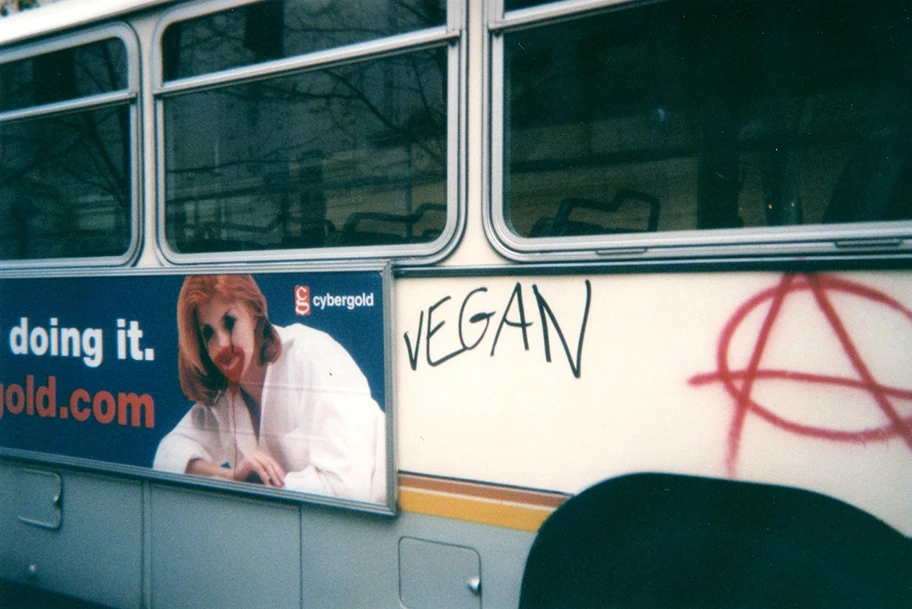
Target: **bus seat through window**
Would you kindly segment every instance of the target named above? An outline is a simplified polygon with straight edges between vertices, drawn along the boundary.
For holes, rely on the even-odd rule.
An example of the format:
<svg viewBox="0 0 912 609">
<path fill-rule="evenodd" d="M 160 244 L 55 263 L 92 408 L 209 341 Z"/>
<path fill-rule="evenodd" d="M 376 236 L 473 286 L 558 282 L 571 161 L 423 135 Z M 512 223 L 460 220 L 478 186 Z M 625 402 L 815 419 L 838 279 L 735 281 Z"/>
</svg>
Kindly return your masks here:
<svg viewBox="0 0 912 609">
<path fill-rule="evenodd" d="M 562 200 L 554 217 L 544 217 L 537 220 L 530 231 L 530 237 L 572 236 L 637 232 L 655 232 L 658 228 L 660 205 L 659 199 L 651 195 L 630 189 L 620 189 L 609 202 L 576 197 L 566 198 Z M 579 210 L 589 211 L 593 221 L 587 222 L 570 219 L 571 213 Z M 639 202 L 647 205 L 648 214 L 638 214 L 630 209 L 629 202 Z M 617 226 L 618 220 L 625 222 L 632 219 L 644 222 L 645 226 Z M 625 214 L 620 213 L 622 206 L 626 206 Z M 595 223 L 596 218 L 600 223 Z"/>
</svg>

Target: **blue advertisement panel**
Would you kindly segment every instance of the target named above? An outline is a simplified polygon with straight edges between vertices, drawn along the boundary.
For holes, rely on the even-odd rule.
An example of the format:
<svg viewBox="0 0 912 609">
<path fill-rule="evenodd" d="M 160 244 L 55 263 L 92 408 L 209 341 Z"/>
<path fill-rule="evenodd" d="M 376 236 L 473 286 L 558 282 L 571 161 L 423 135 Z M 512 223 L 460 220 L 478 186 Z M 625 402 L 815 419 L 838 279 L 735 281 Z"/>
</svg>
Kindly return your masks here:
<svg viewBox="0 0 912 609">
<path fill-rule="evenodd" d="M 387 464 L 391 451 L 386 379 L 386 296 L 383 270 L 290 273 L 104 276 L 67 278 L 11 278 L 0 280 L 0 446 L 8 454 L 39 454 L 42 458 L 102 467 L 111 463 L 164 478 L 211 484 L 242 482 L 234 487 L 249 492 L 276 492 L 306 499 L 391 505 L 392 477 Z"/>
</svg>

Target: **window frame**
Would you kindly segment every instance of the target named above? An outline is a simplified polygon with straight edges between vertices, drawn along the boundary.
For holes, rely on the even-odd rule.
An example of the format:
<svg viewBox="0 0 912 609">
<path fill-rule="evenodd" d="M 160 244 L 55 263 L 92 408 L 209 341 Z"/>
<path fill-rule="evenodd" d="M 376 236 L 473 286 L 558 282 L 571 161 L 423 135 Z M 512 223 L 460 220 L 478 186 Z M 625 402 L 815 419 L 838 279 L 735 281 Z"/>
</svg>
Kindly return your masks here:
<svg viewBox="0 0 912 609">
<path fill-rule="evenodd" d="M 465 190 L 466 173 L 465 169 L 466 131 L 465 110 L 467 50 L 466 39 L 466 12 L 460 0 L 447 0 L 447 17 L 444 25 L 366 41 L 194 76 L 164 80 L 162 41 L 166 28 L 174 23 L 255 3 L 259 0 L 207 0 L 166 11 L 158 23 L 154 33 L 151 65 L 152 97 L 154 97 L 156 247 L 165 261 L 174 265 L 228 262 L 260 263 L 301 261 L 332 262 L 339 261 L 396 260 L 397 264 L 430 264 L 445 258 L 454 250 L 464 229 L 466 214 Z M 312 71 L 445 46 L 447 57 L 447 153 L 445 182 L 446 204 L 446 221 L 440 235 L 431 242 L 410 244 L 307 248 L 271 249 L 194 253 L 181 253 L 172 249 L 166 238 L 165 155 L 164 103 L 169 97 L 308 71 Z"/>
<path fill-rule="evenodd" d="M 0 49 L 0 62 L 6 63 L 21 60 L 114 38 L 124 43 L 126 58 L 126 87 L 119 90 L 0 112 L 0 124 L 65 114 L 78 111 L 102 109 L 126 104 L 129 118 L 129 186 L 130 208 L 127 219 L 130 224 L 129 244 L 124 253 L 116 256 L 81 256 L 34 258 L 18 260 L 0 260 L 0 269 L 121 267 L 131 265 L 140 254 L 143 234 L 143 207 L 141 194 L 143 190 L 142 157 L 142 134 L 140 104 L 140 54 L 138 38 L 134 30 L 125 23 L 116 22 L 109 24 L 55 37 L 45 40 L 17 45 L 8 49 Z"/>
<path fill-rule="evenodd" d="M 484 81 L 488 87 L 484 163 L 485 196 L 483 203 L 484 228 L 491 245 L 505 257 L 515 262 L 592 261 L 629 265 L 692 262 L 740 262 L 754 260 L 809 260 L 896 259 L 912 257 L 912 224 L 911 220 L 721 229 L 698 229 L 659 232 L 556 237 L 521 237 L 511 229 L 505 207 L 504 190 L 507 178 L 505 164 L 507 152 L 505 34 L 597 15 L 655 2 L 638 0 L 561 0 L 506 12 L 503 0 L 491 0 L 484 17 L 488 76 Z"/>
</svg>

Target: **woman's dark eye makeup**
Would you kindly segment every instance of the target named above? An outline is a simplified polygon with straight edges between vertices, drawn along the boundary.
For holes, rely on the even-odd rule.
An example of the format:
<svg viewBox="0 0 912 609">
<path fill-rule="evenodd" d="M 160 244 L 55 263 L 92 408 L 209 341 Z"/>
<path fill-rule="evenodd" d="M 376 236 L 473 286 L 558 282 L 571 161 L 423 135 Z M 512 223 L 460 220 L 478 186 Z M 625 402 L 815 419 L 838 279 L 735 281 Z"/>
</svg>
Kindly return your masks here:
<svg viewBox="0 0 912 609">
<path fill-rule="evenodd" d="M 222 319 L 222 324 L 229 335 L 233 333 L 233 329 L 235 326 L 237 318 L 231 314 L 226 313 Z M 215 334 L 215 330 L 207 324 L 203 326 L 200 330 L 204 342 L 208 343 Z"/>
</svg>

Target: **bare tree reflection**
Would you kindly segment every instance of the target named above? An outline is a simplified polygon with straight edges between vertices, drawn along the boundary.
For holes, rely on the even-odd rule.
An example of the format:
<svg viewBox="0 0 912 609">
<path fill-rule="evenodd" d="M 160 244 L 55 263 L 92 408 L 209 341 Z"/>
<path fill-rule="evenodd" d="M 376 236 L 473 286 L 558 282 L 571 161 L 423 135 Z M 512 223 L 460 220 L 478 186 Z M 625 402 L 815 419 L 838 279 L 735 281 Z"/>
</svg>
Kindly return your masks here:
<svg viewBox="0 0 912 609">
<path fill-rule="evenodd" d="M 42 114 L 24 119 L 10 118 L 0 123 L 0 217 L 9 219 L 1 223 L 0 258 L 11 259 L 121 255 L 129 248 L 131 199 L 130 114 L 128 103 L 108 107 Z M 125 54 L 120 41 L 110 40 L 55 52 L 0 65 L 0 109 L 10 111 L 71 100 L 125 87 Z"/>
<path fill-rule="evenodd" d="M 446 156 L 446 46 L 417 50 L 176 96 L 165 101 L 166 165 L 166 233 L 172 247 L 180 252 L 376 244 L 431 239 L 442 230 L 445 214 L 416 218 L 421 203 L 445 204 Z M 171 25 L 165 35 L 165 78 L 185 77 L 443 24 L 444 6 L 436 0 L 385 2 L 267 2 Z M 386 225 L 367 230 L 368 221 Z"/>
</svg>

